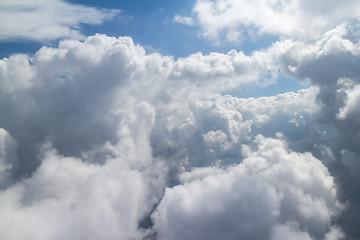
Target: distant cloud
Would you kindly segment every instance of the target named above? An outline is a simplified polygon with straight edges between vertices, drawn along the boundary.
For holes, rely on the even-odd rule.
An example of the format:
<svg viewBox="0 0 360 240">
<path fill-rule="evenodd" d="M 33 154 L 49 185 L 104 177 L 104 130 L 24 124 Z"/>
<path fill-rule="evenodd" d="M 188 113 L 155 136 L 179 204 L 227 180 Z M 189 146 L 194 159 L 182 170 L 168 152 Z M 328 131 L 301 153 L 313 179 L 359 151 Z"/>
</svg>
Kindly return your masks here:
<svg viewBox="0 0 360 240">
<path fill-rule="evenodd" d="M 254 32 L 257 34 L 266 34 L 289 37 L 299 39 L 312 39 L 317 38 L 325 32 L 350 19 L 358 19 L 360 7 L 359 1 L 353 0 L 347 0 L 342 2 L 321 0 L 316 2 L 296 0 L 284 1 L 279 0 L 271 1 L 264 1 L 258 0 L 254 1 L 238 0 L 220 0 L 216 1 L 210 0 L 197 0 L 192 11 L 193 19 L 201 28 L 201 33 L 203 37 L 212 41 L 216 42 L 220 39 L 224 39 L 228 41 L 238 41 L 242 36 L 248 32 Z"/>
<path fill-rule="evenodd" d="M 119 13 L 119 10 L 97 9 L 92 7 L 88 7 L 80 5 L 71 4 L 62 0 L 38 0 L 32 1 L 15 0 L 11 1 L 0 1 L 0 40 L 17 40 L 22 39 L 40 41 L 47 41 L 62 38 L 78 38 L 83 37 L 80 30 L 81 24 L 100 24 L 112 18 Z"/>
<path fill-rule="evenodd" d="M 176 22 L 190 26 L 194 25 L 194 21 L 193 18 L 189 17 L 181 16 L 179 15 L 175 15 L 174 20 Z"/>
</svg>

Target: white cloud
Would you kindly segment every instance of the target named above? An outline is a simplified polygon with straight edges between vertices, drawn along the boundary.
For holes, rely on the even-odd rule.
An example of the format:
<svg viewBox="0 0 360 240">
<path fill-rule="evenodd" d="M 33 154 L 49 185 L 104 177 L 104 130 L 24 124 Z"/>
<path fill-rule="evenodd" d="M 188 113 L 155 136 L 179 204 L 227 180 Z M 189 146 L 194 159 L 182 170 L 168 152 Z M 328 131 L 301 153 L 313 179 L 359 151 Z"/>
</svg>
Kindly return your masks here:
<svg viewBox="0 0 360 240">
<path fill-rule="evenodd" d="M 15 0 L 11 1 L 0 1 L 0 40 L 17 40 L 22 39 L 29 40 L 44 41 L 53 40 L 66 37 L 67 38 L 82 38 L 83 36 L 79 30 L 81 24 L 100 24 L 114 17 L 120 11 L 116 10 L 98 9 L 69 3 L 62 0 L 37 0 L 33 1 L 19 0 Z"/>
<path fill-rule="evenodd" d="M 266 57 L 266 53 L 261 52 L 248 56 L 241 52 L 232 51 L 227 54 L 216 53 L 208 55 L 197 54 L 176 60 L 159 54 L 146 54 L 142 47 L 134 44 L 129 37 L 113 38 L 102 35 L 95 35 L 86 39 L 82 42 L 75 40 L 61 41 L 58 48 L 42 47 L 34 56 L 16 55 L 0 60 L 1 92 L 0 110 L 8 112 L 1 117 L 1 123 L 15 138 L 29 146 L 50 139 L 58 150 L 64 154 L 76 154 L 108 141 L 116 141 L 121 133 L 116 129 L 122 129 L 121 121 L 127 121 L 124 112 L 142 102 L 155 109 L 157 121 L 163 121 L 168 130 L 190 124 L 197 111 L 201 111 L 201 104 L 197 106 L 198 110 L 191 110 L 197 99 L 208 99 L 230 89 L 256 83 L 269 73 L 267 69 L 276 69 Z M 204 110 L 211 116 L 215 116 L 225 122 L 229 119 L 230 127 L 226 132 L 232 141 L 248 133 L 249 123 L 241 123 L 241 114 L 234 112 L 229 115 L 224 111 L 218 113 L 207 110 L 208 106 L 204 105 Z M 205 134 L 213 129 L 209 129 L 199 134 Z M 202 121 L 203 117 L 199 115 L 197 120 Z"/>
<path fill-rule="evenodd" d="M 13 55 L 8 58 L 3 58 L 5 59 L 0 60 L 0 76 L 2 80 L 0 83 L 2 93 L 9 92 L 13 92 L 21 90 L 21 89 L 26 90 L 32 87 L 35 83 L 34 77 L 35 75 L 35 71 L 33 67 L 29 63 L 29 57 L 25 55 L 20 54 L 16 55 Z"/>
<path fill-rule="evenodd" d="M 319 162 L 320 159 L 338 179 L 341 185 L 342 199 L 350 201 L 349 209 L 356 209 L 358 198 L 352 194 L 358 169 L 353 167 L 350 175 L 344 175 L 352 165 L 358 167 L 356 137 L 358 126 L 353 120 L 354 108 L 348 108 L 346 118 L 335 118 L 341 109 L 349 106 L 358 84 L 358 41 L 348 38 L 349 26 L 345 25 L 329 32 L 319 40 L 310 44 L 300 43 L 293 40 L 281 40 L 268 49 L 247 54 L 233 50 L 227 53 L 195 54 L 179 59 L 159 54 L 148 54 L 128 37 L 115 38 L 102 35 L 90 36 L 83 41 L 71 40 L 61 41 L 57 48 L 43 47 L 33 56 L 16 55 L 0 60 L 0 113 L 0 126 L 5 129 L 0 139 L 12 139 L 12 153 L 18 140 L 17 157 L 19 164 L 7 179 L 14 180 L 0 194 L 3 221 L 10 222 L 17 216 L 17 222 L 3 231 L 3 238 L 21 238 L 17 229 L 24 225 L 24 232 L 35 239 L 56 239 L 55 233 L 64 238 L 71 234 L 81 239 L 82 231 L 102 239 L 138 237 L 148 231 L 138 227 L 140 221 L 150 229 L 149 215 L 160 200 L 165 187 L 169 187 L 159 205 L 156 228 L 163 235 L 177 234 L 184 225 L 200 237 L 199 229 L 214 229 L 214 234 L 206 239 L 216 236 L 223 239 L 230 238 L 234 232 L 240 236 L 262 235 L 264 239 L 285 237 L 342 239 L 342 229 L 351 236 L 357 228 L 347 226 L 349 222 L 356 222 L 357 217 L 346 215 L 339 223 L 347 222 L 338 228 L 333 223 L 341 209 L 333 180 L 326 167 Z M 289 92 L 270 97 L 243 99 L 223 94 L 232 89 L 249 87 L 276 78 L 279 70 L 294 78 L 306 79 L 315 86 L 295 92 Z M 334 127 L 340 134 L 329 139 L 319 119 Z M 29 220 L 48 226 L 47 230 L 30 224 L 28 230 L 24 224 Z M 54 149 L 40 150 L 45 142 L 51 142 Z M 92 217 L 104 218 L 105 230 L 100 228 L 101 224 Z M 6 151 L 4 163 L 13 162 Z M 249 225 L 243 226 L 244 216 L 248 216 Z M 283 140 L 271 139 L 278 135 Z M 340 82 L 339 78 L 352 80 Z M 326 118 L 329 111 L 333 118 Z M 129 229 L 125 236 L 122 229 Z M 69 228 L 63 231 L 62 225 Z"/>
<path fill-rule="evenodd" d="M 357 19 L 359 16 L 360 3 L 355 0 L 349 0 L 340 2 L 336 1 L 316 1 L 318 2 L 294 0 L 286 1 L 274 0 L 276 1 L 264 0 L 249 1 L 243 0 L 197 0 L 192 10 L 194 18 L 201 28 L 203 37 L 219 43 L 223 35 L 227 41 L 236 41 L 240 40 L 241 36 L 249 32 L 253 31 L 257 34 L 267 34 L 298 39 L 315 39 L 327 31 L 342 23 L 352 19 Z"/>
<path fill-rule="evenodd" d="M 345 94 L 345 106 L 339 109 L 337 116 L 339 119 L 343 119 L 350 118 L 355 121 L 360 122 L 360 112 L 358 106 L 358 104 L 360 100 L 360 85 L 356 85 L 352 88 L 344 90 Z"/>
<path fill-rule="evenodd" d="M 83 162 L 81 159 L 61 156 L 48 146 L 44 146 L 42 163 L 37 171 L 33 173 L 31 178 L 25 179 L 0 192 L 1 211 L 0 222 L 0 238 L 7 239 L 62 239 L 66 238 L 77 239 L 140 239 L 145 233 L 138 229 L 138 223 L 151 209 L 155 197 L 151 184 L 158 185 L 164 183 L 150 176 L 160 173 L 161 168 L 157 169 L 153 168 L 151 173 L 141 172 L 137 169 L 130 167 L 126 160 L 114 156 L 107 159 L 106 163 L 102 165 Z M 140 153 L 137 157 L 148 158 Z"/>
<path fill-rule="evenodd" d="M 198 174 L 199 170 L 194 171 L 194 176 L 190 178 L 191 173 L 185 173 L 187 181 L 185 184 L 166 189 L 165 194 L 153 216 L 160 239 L 233 239 L 237 238 L 256 239 L 314 239 L 310 236 L 324 237 L 328 233 L 332 220 L 342 211 L 342 205 L 339 203 L 334 182 L 327 169 L 321 162 L 309 153 L 298 153 L 290 151 L 283 140 L 265 138 L 259 134 L 254 142 L 254 148 L 244 144 L 245 159 L 238 165 L 221 170 L 208 171 L 206 175 Z"/>
<path fill-rule="evenodd" d="M 194 20 L 190 17 L 181 16 L 179 15 L 175 15 L 174 17 L 174 21 L 176 22 L 190 26 L 194 25 Z"/>
<path fill-rule="evenodd" d="M 185 58 L 179 58 L 176 62 L 170 77 L 177 79 L 189 80 L 195 83 L 196 82 L 201 88 L 212 88 L 213 91 L 218 92 L 223 92 L 245 86 L 249 84 L 260 84 L 261 83 L 265 85 L 272 80 L 277 78 L 279 68 L 271 59 L 271 54 L 265 51 L 252 52 L 252 55 L 246 55 L 241 51 L 239 52 L 232 50 L 225 54 L 213 52 L 208 55 L 204 55 L 201 53 L 192 54 Z"/>
</svg>

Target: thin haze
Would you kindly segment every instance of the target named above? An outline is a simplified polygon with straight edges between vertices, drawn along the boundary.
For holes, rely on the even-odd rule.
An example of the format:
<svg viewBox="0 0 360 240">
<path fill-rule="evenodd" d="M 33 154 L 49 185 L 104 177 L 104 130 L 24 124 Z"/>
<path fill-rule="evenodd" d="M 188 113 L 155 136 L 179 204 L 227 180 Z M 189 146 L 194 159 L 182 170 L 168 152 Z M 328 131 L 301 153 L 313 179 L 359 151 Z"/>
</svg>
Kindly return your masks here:
<svg viewBox="0 0 360 240">
<path fill-rule="evenodd" d="M 360 176 L 360 74 L 360 2 L 353 0 L 340 1 L 260 0 L 197 0 L 174 3 L 158 0 L 152 3 L 137 1 L 107 2 L 102 4 L 91 1 L 35 0 L 0 0 L 0 52 L 2 57 L 0 64 L 0 239 L 19 240 L 82 240 L 142 239 L 163 240 L 259 239 L 270 240 L 360 240 L 360 197 L 358 184 Z"/>
</svg>

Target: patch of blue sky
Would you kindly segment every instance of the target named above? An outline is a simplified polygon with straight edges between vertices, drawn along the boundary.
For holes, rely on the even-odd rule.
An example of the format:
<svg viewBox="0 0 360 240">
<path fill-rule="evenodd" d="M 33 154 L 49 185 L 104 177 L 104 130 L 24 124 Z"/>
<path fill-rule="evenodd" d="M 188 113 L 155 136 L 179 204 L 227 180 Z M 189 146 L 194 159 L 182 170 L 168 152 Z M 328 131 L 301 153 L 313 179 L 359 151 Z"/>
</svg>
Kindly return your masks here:
<svg viewBox="0 0 360 240">
<path fill-rule="evenodd" d="M 257 85 L 251 86 L 252 87 L 241 88 L 227 92 L 224 95 L 228 94 L 235 97 L 242 98 L 248 98 L 253 97 L 255 98 L 260 97 L 264 97 L 275 96 L 279 94 L 292 91 L 292 92 L 296 92 L 302 89 L 310 87 L 309 83 L 305 82 L 301 82 L 301 81 L 290 78 L 288 78 L 280 74 L 276 81 L 268 85 L 261 86 Z"/>
<path fill-rule="evenodd" d="M 18 40 L 16 41 L 6 41 L 0 42 L 0 59 L 6 58 L 12 55 L 17 54 L 26 54 L 31 55 L 33 54 L 41 48 L 44 44 L 44 43 L 29 41 L 22 40 Z"/>
</svg>

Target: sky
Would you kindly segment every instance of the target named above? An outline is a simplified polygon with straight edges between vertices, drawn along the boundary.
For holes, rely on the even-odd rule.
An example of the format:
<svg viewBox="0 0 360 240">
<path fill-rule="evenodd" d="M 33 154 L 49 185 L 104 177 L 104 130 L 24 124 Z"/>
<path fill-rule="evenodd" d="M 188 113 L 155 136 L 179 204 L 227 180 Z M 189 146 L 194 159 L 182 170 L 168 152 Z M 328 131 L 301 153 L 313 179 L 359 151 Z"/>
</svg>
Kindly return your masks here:
<svg viewBox="0 0 360 240">
<path fill-rule="evenodd" d="M 306 0 L 186 0 L 182 1 L 148 0 L 121 1 L 65 0 L 0 0 L 0 239 L 28 239 L 33 240 L 82 239 L 161 240 L 200 239 L 329 240 L 360 240 L 360 193 L 358 185 L 360 173 L 360 112 L 357 104 L 360 100 L 360 1 Z"/>
</svg>

